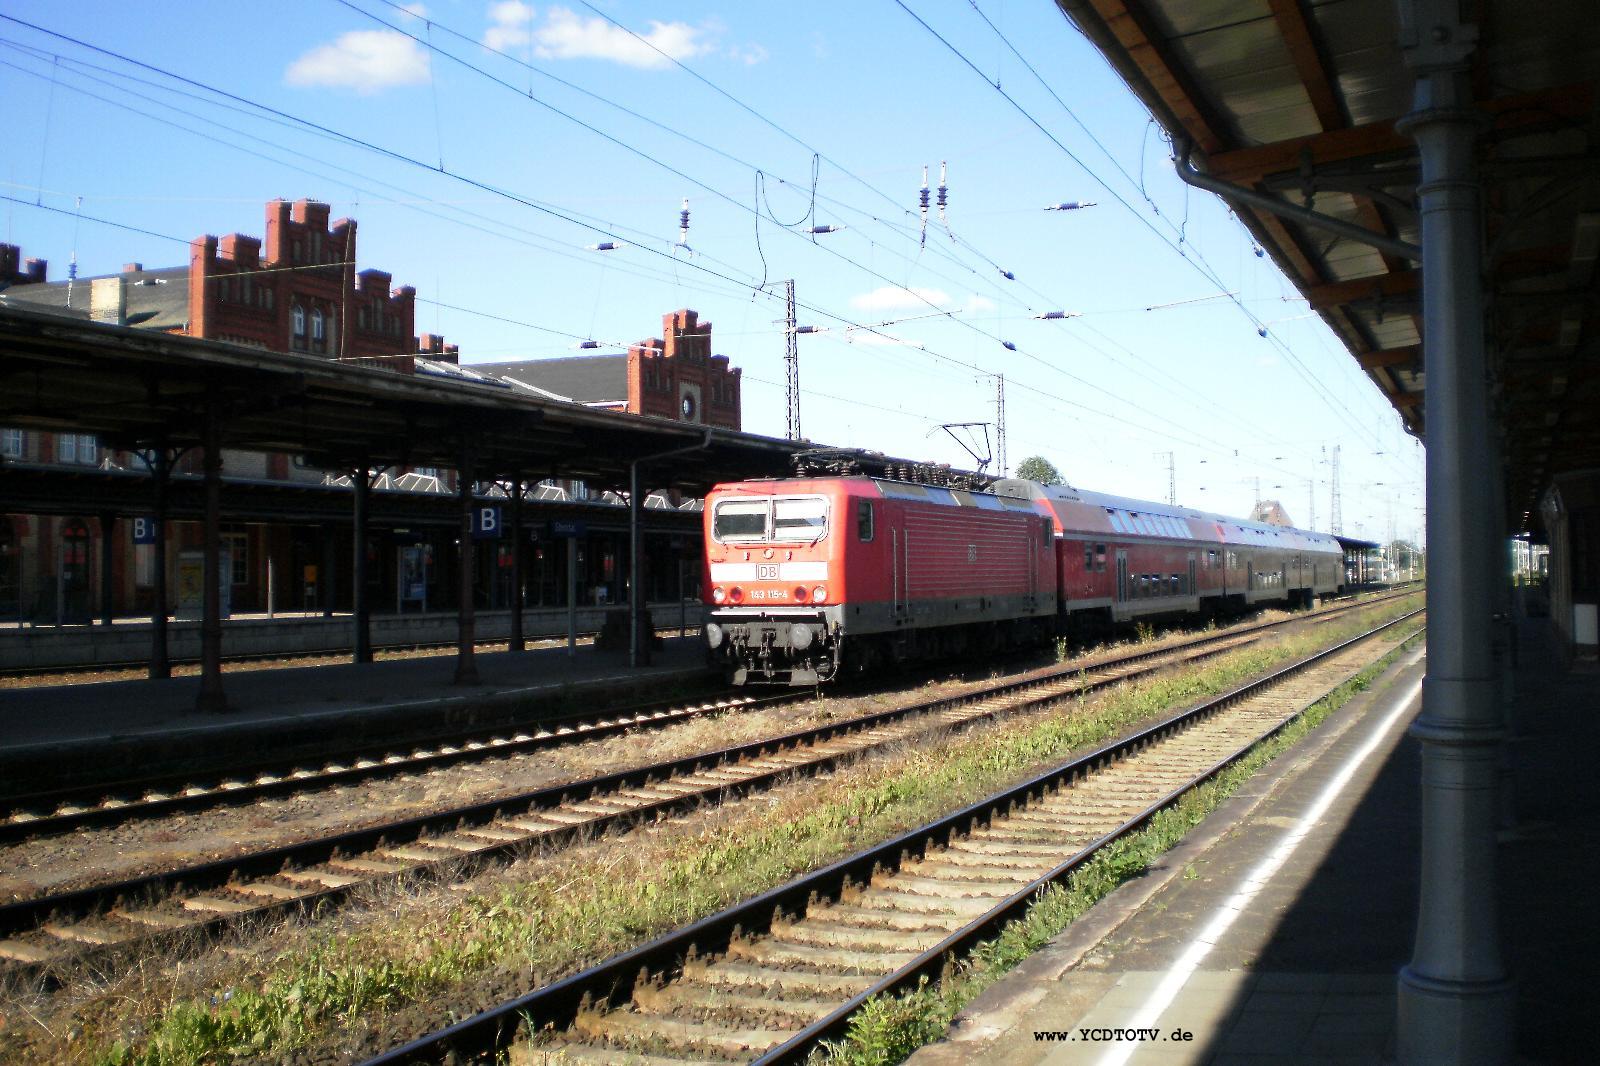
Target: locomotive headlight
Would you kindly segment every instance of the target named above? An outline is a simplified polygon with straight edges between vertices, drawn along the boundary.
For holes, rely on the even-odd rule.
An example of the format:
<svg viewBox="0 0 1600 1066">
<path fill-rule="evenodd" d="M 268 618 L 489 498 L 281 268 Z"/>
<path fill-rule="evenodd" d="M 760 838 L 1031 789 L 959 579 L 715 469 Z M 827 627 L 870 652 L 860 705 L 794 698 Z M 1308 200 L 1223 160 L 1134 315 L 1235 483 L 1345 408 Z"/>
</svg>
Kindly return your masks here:
<svg viewBox="0 0 1600 1066">
<path fill-rule="evenodd" d="M 796 651 L 802 651 L 808 647 L 812 640 L 813 635 L 810 627 L 799 623 L 791 624 L 790 633 L 790 647 Z"/>
<path fill-rule="evenodd" d="M 742 590 L 739 586 L 734 586 L 728 590 L 728 599 L 735 604 L 742 602 L 744 595 Z"/>
<path fill-rule="evenodd" d="M 727 599 L 727 592 L 720 586 L 715 586 L 712 591 L 712 598 L 714 603 L 721 604 Z"/>
<path fill-rule="evenodd" d="M 724 640 L 724 633 L 722 627 L 714 623 L 710 623 L 705 626 L 705 634 L 708 646 L 713 649 L 718 648 Z"/>
<path fill-rule="evenodd" d="M 825 587 L 818 585 L 812 591 L 811 598 L 814 603 L 823 603 L 827 598 L 827 591 Z"/>
<path fill-rule="evenodd" d="M 805 602 L 807 595 L 807 590 L 802 586 L 796 586 L 793 591 L 794 598 L 796 602 L 801 603 Z"/>
</svg>

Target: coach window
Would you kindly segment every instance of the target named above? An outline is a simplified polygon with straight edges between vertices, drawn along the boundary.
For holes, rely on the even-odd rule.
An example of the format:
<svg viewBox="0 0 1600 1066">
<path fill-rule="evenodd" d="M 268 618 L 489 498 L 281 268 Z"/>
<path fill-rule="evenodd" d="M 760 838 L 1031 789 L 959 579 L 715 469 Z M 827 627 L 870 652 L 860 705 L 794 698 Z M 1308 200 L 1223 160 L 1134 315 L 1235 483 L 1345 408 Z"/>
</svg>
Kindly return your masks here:
<svg viewBox="0 0 1600 1066">
<path fill-rule="evenodd" d="M 1085 572 L 1092 572 L 1094 568 L 1093 546 L 1088 543 L 1084 543 L 1084 568 Z"/>
<path fill-rule="evenodd" d="M 1107 551 L 1105 543 L 1096 543 L 1094 546 L 1094 570 L 1097 572 L 1104 572 L 1106 568 L 1106 561 Z"/>
<path fill-rule="evenodd" d="M 871 542 L 874 537 L 874 509 L 871 500 L 859 500 L 858 505 L 858 539 L 862 542 Z"/>
</svg>

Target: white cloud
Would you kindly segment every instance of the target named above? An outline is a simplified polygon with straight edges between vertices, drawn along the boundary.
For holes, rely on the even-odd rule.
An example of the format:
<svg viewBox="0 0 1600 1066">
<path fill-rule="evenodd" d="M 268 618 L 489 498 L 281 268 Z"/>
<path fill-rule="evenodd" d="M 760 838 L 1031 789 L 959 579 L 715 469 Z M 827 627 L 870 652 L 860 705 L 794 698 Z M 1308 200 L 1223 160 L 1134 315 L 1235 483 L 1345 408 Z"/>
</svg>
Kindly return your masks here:
<svg viewBox="0 0 1600 1066">
<path fill-rule="evenodd" d="M 728 57 L 747 66 L 753 66 L 763 62 L 769 57 L 769 51 L 759 44 L 731 45 L 725 53 Z"/>
<path fill-rule="evenodd" d="M 711 51 L 711 45 L 704 41 L 704 30 L 681 22 L 664 23 L 652 20 L 649 32 L 637 36 L 600 18 L 583 19 L 568 9 L 556 7 L 548 10 L 545 24 L 536 31 L 537 53 L 541 58 L 560 59 L 588 58 L 608 60 L 637 68 L 657 68 L 669 65 L 669 58 L 683 60 Z"/>
<path fill-rule="evenodd" d="M 867 293 L 852 297 L 849 304 L 854 308 L 860 310 L 885 311 L 922 309 L 931 304 L 939 308 L 948 307 L 952 302 L 949 294 L 939 289 L 927 288 L 910 288 L 895 286 L 884 286 Z"/>
<path fill-rule="evenodd" d="M 414 19 L 425 19 L 428 14 L 428 10 L 424 3 L 418 2 L 414 2 L 401 5 L 400 10 L 402 13 Z"/>
<path fill-rule="evenodd" d="M 488 14 L 491 24 L 484 34 L 483 42 L 487 47 L 501 51 L 508 51 L 528 46 L 532 40 L 532 23 L 535 13 L 534 7 L 517 0 L 502 0 L 489 6 Z"/>
<path fill-rule="evenodd" d="M 993 300 L 981 295 L 973 294 L 966 305 L 966 311 L 973 313 L 979 313 L 995 310 L 997 305 Z"/>
<path fill-rule="evenodd" d="M 285 73 L 286 84 L 302 87 L 328 86 L 353 89 L 365 96 L 391 87 L 427 82 L 430 70 L 428 54 L 417 42 L 391 29 L 346 32 L 332 43 L 315 47 L 289 65 Z"/>
</svg>

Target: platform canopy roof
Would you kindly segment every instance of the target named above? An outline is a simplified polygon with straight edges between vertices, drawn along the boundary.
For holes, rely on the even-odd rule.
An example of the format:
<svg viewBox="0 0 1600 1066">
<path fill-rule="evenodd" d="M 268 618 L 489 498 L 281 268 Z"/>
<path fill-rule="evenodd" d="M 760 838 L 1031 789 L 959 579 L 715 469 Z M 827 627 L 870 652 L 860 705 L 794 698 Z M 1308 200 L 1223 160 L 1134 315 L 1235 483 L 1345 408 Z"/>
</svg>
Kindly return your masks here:
<svg viewBox="0 0 1600 1066">
<path fill-rule="evenodd" d="M 1421 238 L 1413 205 L 1419 169 L 1414 144 L 1393 127 L 1412 107 L 1413 76 L 1403 61 L 1397 0 L 1057 0 L 1059 7 L 1095 44 L 1180 146 L 1192 145 L 1191 163 L 1201 177 L 1317 212 L 1389 240 L 1383 249 L 1278 214 L 1223 191 L 1246 226 L 1333 330 L 1414 434 L 1425 439 L 1426 372 L 1420 342 L 1420 265 L 1409 253 Z M 1597 164 L 1596 76 L 1600 69 L 1600 19 L 1591 0 L 1462 0 L 1462 13 L 1479 27 L 1470 80 L 1486 123 L 1478 158 L 1488 222 L 1489 346 L 1497 417 L 1506 434 L 1508 520 L 1518 529 L 1537 519 L 1537 496 L 1562 472 L 1600 466 L 1600 323 L 1594 262 L 1600 245 L 1600 168 Z"/>
<path fill-rule="evenodd" d="M 110 447 L 135 451 L 165 440 L 171 447 L 198 444 L 208 409 L 219 414 L 224 447 L 305 455 L 311 465 L 341 470 L 392 465 L 460 467 L 465 447 L 477 480 L 509 477 L 581 479 L 597 487 L 626 487 L 630 462 L 641 459 L 647 485 L 699 494 L 717 481 L 783 475 L 791 471 L 791 455 L 812 445 L 688 423 L 607 411 L 538 396 L 463 368 L 450 374 L 425 362 L 412 373 L 291 354 L 10 308 L 0 308 L 0 426 L 97 434 Z"/>
</svg>

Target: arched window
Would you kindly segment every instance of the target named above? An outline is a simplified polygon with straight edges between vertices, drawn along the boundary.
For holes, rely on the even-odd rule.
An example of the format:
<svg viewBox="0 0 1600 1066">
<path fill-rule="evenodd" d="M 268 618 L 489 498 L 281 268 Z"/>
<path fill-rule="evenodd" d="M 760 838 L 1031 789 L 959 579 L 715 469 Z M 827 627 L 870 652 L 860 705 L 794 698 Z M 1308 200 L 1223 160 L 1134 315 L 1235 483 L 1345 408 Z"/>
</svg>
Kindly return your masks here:
<svg viewBox="0 0 1600 1066">
<path fill-rule="evenodd" d="M 319 309 L 314 309 L 311 316 L 312 336 L 312 340 L 316 342 L 321 342 L 325 339 L 324 318 L 323 312 Z"/>
<path fill-rule="evenodd" d="M 291 315 L 292 329 L 293 334 L 297 337 L 304 338 L 306 330 L 306 323 L 304 310 L 299 304 L 295 304 L 292 309 Z"/>
</svg>

